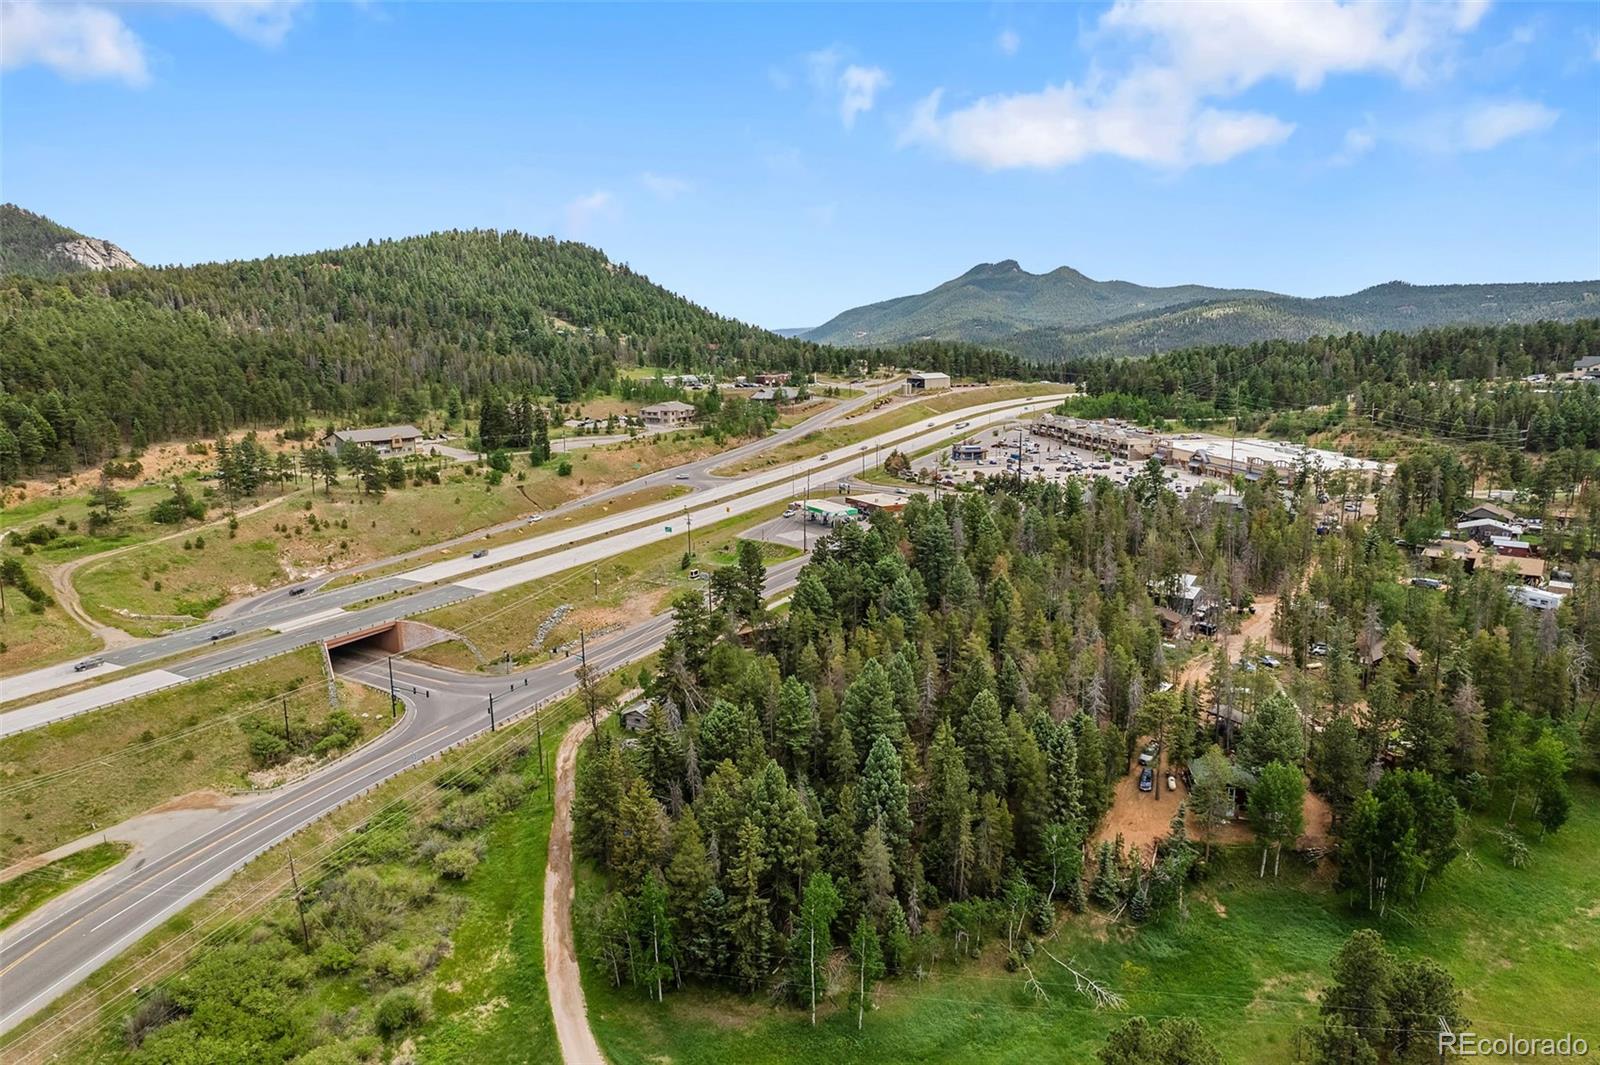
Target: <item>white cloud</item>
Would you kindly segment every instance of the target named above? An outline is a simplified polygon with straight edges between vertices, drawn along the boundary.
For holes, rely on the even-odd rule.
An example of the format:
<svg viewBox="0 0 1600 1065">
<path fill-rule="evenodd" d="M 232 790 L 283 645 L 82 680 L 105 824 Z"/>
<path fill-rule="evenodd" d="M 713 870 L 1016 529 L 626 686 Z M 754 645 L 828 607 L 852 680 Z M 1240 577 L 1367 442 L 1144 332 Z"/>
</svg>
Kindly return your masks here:
<svg viewBox="0 0 1600 1065">
<path fill-rule="evenodd" d="M 647 171 L 640 174 L 639 180 L 650 192 L 663 200 L 671 200 L 692 190 L 692 183 L 682 178 Z"/>
<path fill-rule="evenodd" d="M 1285 81 L 1304 93 L 1318 88 L 1329 76 L 1358 73 L 1382 74 L 1414 86 L 1447 74 L 1456 40 L 1480 23 L 1487 5 L 1479 0 L 1377 4 L 1316 0 L 1293 3 L 1221 0 L 1205 3 L 1163 3 L 1152 0 L 1119 0 L 1101 18 L 1092 36 L 1135 43 L 1125 69 L 1110 73 L 1098 70 L 1081 84 L 1068 81 L 1032 92 L 986 96 L 942 114 L 938 91 L 923 99 L 901 137 L 902 144 L 925 144 L 986 168 L 1058 168 L 1100 154 L 1168 168 L 1221 163 L 1249 151 L 1283 142 L 1295 128 L 1292 122 L 1263 112 L 1217 106 L 1267 80 Z"/>
<path fill-rule="evenodd" d="M 183 5 L 202 12 L 240 37 L 264 45 L 278 45 L 287 34 L 304 0 L 177 0 Z"/>
<path fill-rule="evenodd" d="M 1015 55 L 1019 51 L 1021 44 L 1021 36 L 1012 29 L 1005 29 L 999 33 L 996 39 L 996 46 L 1002 54 L 1009 56 Z"/>
<path fill-rule="evenodd" d="M 1370 152 L 1377 146 L 1378 138 L 1370 124 L 1365 126 L 1352 128 L 1346 131 L 1339 151 L 1331 161 L 1334 165 L 1347 165 Z"/>
<path fill-rule="evenodd" d="M 1542 104 L 1526 101 L 1504 101 L 1481 105 L 1467 112 L 1460 120 L 1457 142 L 1460 148 L 1469 151 L 1482 151 L 1491 149 L 1510 139 L 1549 128 L 1557 119 L 1558 113 Z"/>
<path fill-rule="evenodd" d="M 886 71 L 878 67 L 865 67 L 853 64 L 846 67 L 839 77 L 840 99 L 840 118 L 846 128 L 851 128 L 857 116 L 872 109 L 878 93 L 890 84 L 890 78 Z"/>
<path fill-rule="evenodd" d="M 858 115 L 874 109 L 878 94 L 892 82 L 888 73 L 880 67 L 846 63 L 846 53 L 842 46 L 836 44 L 806 54 L 803 58 L 808 80 L 817 94 L 825 99 L 836 101 L 841 122 L 847 129 L 852 128 Z"/>
<path fill-rule="evenodd" d="M 145 53 L 141 42 L 116 13 L 100 7 L 79 4 L 61 5 L 20 0 L 0 4 L 0 67 L 11 69 L 32 65 L 45 66 L 68 80 L 113 79 L 135 86 L 145 85 L 150 78 Z"/>
<path fill-rule="evenodd" d="M 597 220 L 614 218 L 617 212 L 616 199 L 610 191 L 603 189 L 598 189 L 590 193 L 579 197 L 567 203 L 564 211 L 567 234 L 573 236 L 580 236 Z"/>
<path fill-rule="evenodd" d="M 39 0 L 6 0 L 0 7 L 0 66 L 10 69 L 31 65 L 45 66 L 68 80 L 113 79 L 135 86 L 147 84 L 150 77 L 144 44 L 115 8 L 138 8 L 115 0 L 99 3 L 56 3 Z M 169 0 L 165 8 L 200 12 L 239 37 L 266 46 L 278 45 L 288 32 L 304 0 Z"/>
</svg>

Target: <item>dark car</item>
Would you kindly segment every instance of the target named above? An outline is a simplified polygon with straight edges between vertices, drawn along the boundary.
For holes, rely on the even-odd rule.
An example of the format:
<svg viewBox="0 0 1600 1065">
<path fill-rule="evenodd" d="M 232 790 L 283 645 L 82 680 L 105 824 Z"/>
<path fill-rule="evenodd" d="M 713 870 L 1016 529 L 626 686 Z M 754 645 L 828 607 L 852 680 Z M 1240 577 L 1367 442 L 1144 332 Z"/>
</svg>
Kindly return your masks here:
<svg viewBox="0 0 1600 1065">
<path fill-rule="evenodd" d="M 487 549 L 480 548 L 472 553 L 472 558 L 477 559 L 485 557 L 488 553 Z"/>
<path fill-rule="evenodd" d="M 236 629 L 229 627 L 217 631 L 211 634 L 210 638 L 213 642 L 236 635 Z"/>
<path fill-rule="evenodd" d="M 91 658 L 76 663 L 73 667 L 74 672 L 81 672 L 97 668 L 103 664 L 103 659 L 97 658 Z"/>
<path fill-rule="evenodd" d="M 1138 787 L 1141 792 L 1149 792 L 1153 790 L 1154 774 L 1152 769 L 1147 766 L 1142 771 L 1140 775 Z"/>
<path fill-rule="evenodd" d="M 296 586 L 298 587 L 290 588 L 288 594 L 292 597 L 296 597 L 305 594 L 307 590 L 307 588 L 303 586 Z"/>
</svg>

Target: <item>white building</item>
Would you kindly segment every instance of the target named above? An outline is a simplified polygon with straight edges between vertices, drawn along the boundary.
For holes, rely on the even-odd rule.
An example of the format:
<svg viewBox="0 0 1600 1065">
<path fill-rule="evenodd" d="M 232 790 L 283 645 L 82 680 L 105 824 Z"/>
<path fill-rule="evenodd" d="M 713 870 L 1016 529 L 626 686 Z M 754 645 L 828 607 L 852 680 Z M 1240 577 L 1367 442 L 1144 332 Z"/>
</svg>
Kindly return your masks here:
<svg viewBox="0 0 1600 1065">
<path fill-rule="evenodd" d="M 914 392 L 940 390 L 952 387 L 952 381 L 949 375 L 941 372 L 915 372 L 909 376 L 907 384 L 909 389 Z"/>
</svg>

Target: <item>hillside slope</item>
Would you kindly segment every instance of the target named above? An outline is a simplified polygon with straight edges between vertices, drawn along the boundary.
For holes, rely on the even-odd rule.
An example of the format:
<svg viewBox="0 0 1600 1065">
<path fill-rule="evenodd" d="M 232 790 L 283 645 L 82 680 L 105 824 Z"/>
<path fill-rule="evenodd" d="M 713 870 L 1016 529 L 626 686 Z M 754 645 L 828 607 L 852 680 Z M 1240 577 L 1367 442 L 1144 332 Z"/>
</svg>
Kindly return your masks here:
<svg viewBox="0 0 1600 1065">
<path fill-rule="evenodd" d="M 374 242 L 309 254 L 181 267 L 144 268 L 44 277 L 14 271 L 0 285 L 0 475 L 97 465 L 124 445 L 210 436 L 240 426 L 276 427 L 298 420 L 369 422 L 415 419 L 431 408 L 469 413 L 473 402 L 489 394 L 546 393 L 565 403 L 611 386 L 621 365 L 649 364 L 732 373 L 755 370 L 846 371 L 915 357 L 917 365 L 975 377 L 1014 376 L 1017 360 L 997 350 L 947 344 L 884 352 L 821 347 L 714 314 L 586 245 L 493 230 L 469 230 Z M 32 215 L 36 247 L 59 234 Z"/>
<path fill-rule="evenodd" d="M 1568 321 L 1597 313 L 1600 281 L 1419 286 L 1394 281 L 1348 295 L 1307 299 L 1254 290 L 1231 290 L 1189 285 L 1155 288 L 1119 281 L 1096 281 L 1066 266 L 1045 274 L 1031 274 L 1008 260 L 979 266 L 927 292 L 857 307 L 802 335 L 807 340 L 840 345 L 891 345 L 925 337 L 994 345 L 1029 360 L 1048 361 L 1094 355 L 1121 356 L 1149 354 L 1198 345 L 1239 344 L 1351 332 L 1408 331 L 1451 324 L 1502 324 L 1547 320 Z"/>
<path fill-rule="evenodd" d="M 1304 299 L 1284 296 L 1199 302 L 1128 317 L 1086 328 L 1044 328 L 1024 330 L 999 340 L 999 346 L 1029 360 L 1052 361 L 1071 358 L 1140 356 L 1198 346 L 1221 344 L 1245 345 L 1273 339 L 1296 340 L 1349 333 L 1409 332 L 1442 326 L 1523 324 L 1538 321 L 1571 321 L 1600 315 L 1600 281 L 1581 282 L 1416 286 L 1394 281 L 1345 296 Z"/>
<path fill-rule="evenodd" d="M 854 308 L 801 335 L 811 341 L 844 345 L 889 344 L 924 338 L 991 343 L 1024 329 L 1047 326 L 1078 327 L 1094 325 L 1133 314 L 1197 301 L 1273 295 L 1262 292 L 1189 285 L 1155 288 L 1122 281 L 1096 281 L 1065 266 L 1045 274 L 1029 274 L 1014 260 L 978 265 L 964 274 L 929 291 Z"/>
<path fill-rule="evenodd" d="M 17 273 L 45 277 L 77 272 L 136 268 L 140 265 L 130 254 L 111 242 L 84 235 L 59 224 L 46 217 L 9 203 L 0 205 L 0 275 Z"/>
</svg>

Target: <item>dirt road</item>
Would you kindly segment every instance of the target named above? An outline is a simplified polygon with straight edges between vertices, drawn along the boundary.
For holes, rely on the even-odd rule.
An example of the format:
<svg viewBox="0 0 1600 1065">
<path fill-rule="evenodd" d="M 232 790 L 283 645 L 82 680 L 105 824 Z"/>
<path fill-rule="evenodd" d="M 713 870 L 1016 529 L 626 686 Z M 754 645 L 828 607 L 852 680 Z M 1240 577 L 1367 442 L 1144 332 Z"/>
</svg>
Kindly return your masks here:
<svg viewBox="0 0 1600 1065">
<path fill-rule="evenodd" d="M 1114 840 L 1119 834 L 1126 845 L 1138 845 L 1147 849 L 1154 841 L 1167 835 L 1171 819 L 1186 795 L 1180 781 L 1178 793 L 1170 792 L 1165 788 L 1166 766 L 1163 751 L 1154 793 L 1139 792 L 1137 785 L 1138 777 L 1130 761 L 1128 773 L 1117 782 L 1112 805 L 1094 842 Z M 1269 634 L 1277 596 L 1265 595 L 1255 599 L 1256 613 L 1243 618 L 1237 631 L 1224 638 L 1229 659 L 1236 660 L 1246 640 L 1256 639 L 1265 640 Z M 1178 674 L 1177 683 L 1180 688 L 1192 683 L 1203 684 L 1208 678 L 1215 649 L 1214 643 L 1193 657 Z M 1192 835 L 1197 824 L 1191 815 L 1189 823 Z M 1140 737 L 1138 746 L 1142 747 L 1148 737 Z"/>
<path fill-rule="evenodd" d="M 572 808 L 576 754 L 592 727 L 586 717 L 573 725 L 562 739 L 555 759 L 555 800 L 544 884 L 543 937 L 545 974 L 556 1031 L 564 1062 L 568 1065 L 601 1065 L 605 1060 L 588 1024 L 575 947 L 571 912 L 574 892 L 572 864 Z"/>
</svg>

